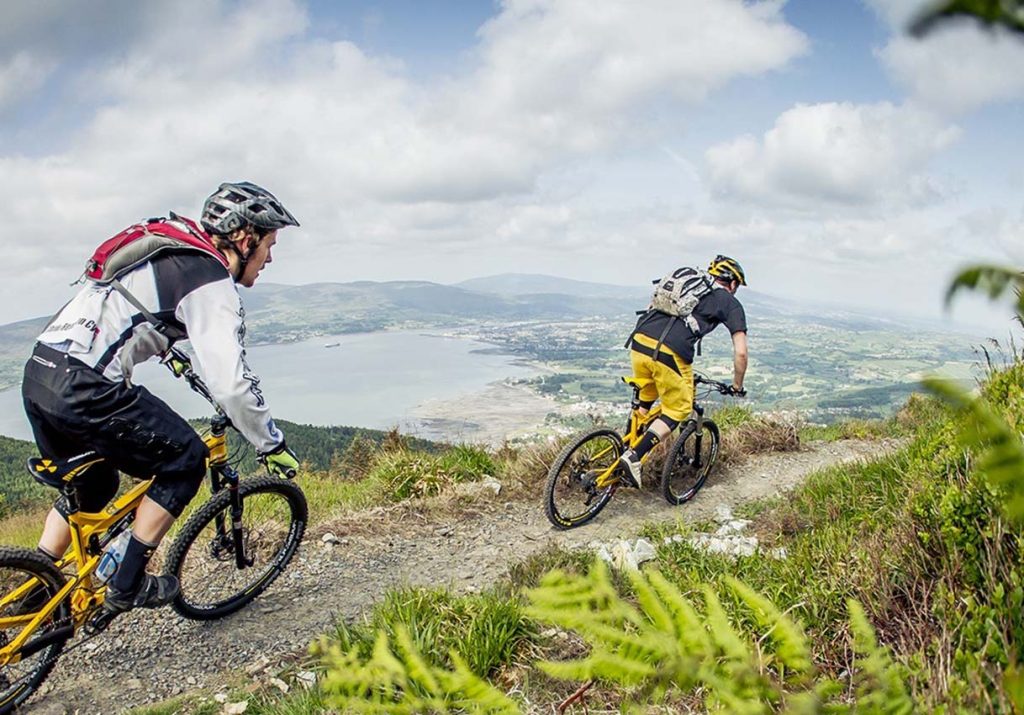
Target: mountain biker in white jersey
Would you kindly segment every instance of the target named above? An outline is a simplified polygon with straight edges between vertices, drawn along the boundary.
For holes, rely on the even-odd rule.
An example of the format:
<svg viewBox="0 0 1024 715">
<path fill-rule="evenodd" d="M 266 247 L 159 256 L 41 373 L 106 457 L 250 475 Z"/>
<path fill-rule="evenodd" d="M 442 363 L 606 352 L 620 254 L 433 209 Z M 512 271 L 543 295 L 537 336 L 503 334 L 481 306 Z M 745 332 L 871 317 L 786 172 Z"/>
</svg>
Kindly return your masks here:
<svg viewBox="0 0 1024 715">
<path fill-rule="evenodd" d="M 272 472 L 284 474 L 300 465 L 271 416 L 256 376 L 246 363 L 244 311 L 236 284 L 250 288 L 269 262 L 279 229 L 300 224 L 269 191 L 249 182 L 224 183 L 204 203 L 201 221 L 206 240 L 221 254 L 171 250 L 159 253 L 123 275 L 120 281 L 145 311 L 109 285 L 88 284 L 57 313 L 43 332 L 25 369 L 22 397 L 41 455 L 63 460 L 93 449 L 106 460 L 90 468 L 76 484 L 83 512 L 99 512 L 117 492 L 119 469 L 135 478 L 155 480 L 139 506 L 122 563 L 109 581 L 104 606 L 112 615 L 136 607 L 157 607 L 171 603 L 180 588 L 175 577 L 146 574 L 146 565 L 166 532 L 197 492 L 206 471 L 207 448 L 185 420 L 143 387 L 130 383 L 135 364 L 166 353 L 173 341 L 148 320 L 147 312 L 189 338 L 197 367 L 213 396 L 242 435 L 255 446 Z M 63 496 L 48 514 L 38 549 L 56 560 L 71 543 Z M 197 225 L 171 214 L 168 224 L 196 231 Z"/>
</svg>

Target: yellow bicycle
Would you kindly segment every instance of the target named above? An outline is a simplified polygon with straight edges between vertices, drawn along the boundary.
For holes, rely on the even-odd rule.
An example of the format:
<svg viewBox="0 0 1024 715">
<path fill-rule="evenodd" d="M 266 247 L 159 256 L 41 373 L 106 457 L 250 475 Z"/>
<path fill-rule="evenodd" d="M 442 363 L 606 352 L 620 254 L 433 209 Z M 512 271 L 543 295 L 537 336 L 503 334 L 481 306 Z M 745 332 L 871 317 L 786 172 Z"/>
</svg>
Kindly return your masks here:
<svg viewBox="0 0 1024 715">
<path fill-rule="evenodd" d="M 602 427 L 580 434 L 563 449 L 550 468 L 546 485 L 546 513 L 550 522 L 558 529 L 569 529 L 589 522 L 606 506 L 621 484 L 621 472 L 618 461 L 624 450 L 638 444 L 648 424 L 662 413 L 660 404 L 655 404 L 646 415 L 639 413 L 641 391 L 652 380 L 633 377 L 622 377 L 623 381 L 634 389 L 625 433 Z M 737 395 L 731 386 L 696 373 L 693 384 L 707 388 L 700 395 L 696 395 L 691 416 L 679 426 L 677 436 L 667 453 L 661 475 L 661 489 L 666 500 L 673 504 L 681 504 L 691 499 L 703 485 L 717 457 L 720 440 L 720 428 L 706 414 L 700 401 L 713 391 L 726 395 Z"/>
<path fill-rule="evenodd" d="M 52 670 L 59 657 L 102 632 L 110 621 L 101 607 L 107 589 L 94 573 L 106 546 L 133 523 L 136 508 L 153 480 L 140 482 L 98 514 L 79 511 L 78 487 L 90 468 L 104 459 L 89 451 L 68 460 L 29 459 L 29 470 L 39 482 L 60 489 L 68 503 L 72 541 L 68 550 L 56 564 L 37 551 L 18 547 L 0 547 L 0 714 L 12 712 L 30 697 Z M 212 403 L 217 411 L 204 438 L 209 451 L 210 499 L 192 513 L 178 532 L 165 557 L 164 571 L 179 577 L 182 590 L 172 606 L 182 616 L 203 621 L 222 617 L 241 609 L 265 590 L 287 566 L 303 537 L 309 512 L 303 491 L 290 479 L 268 476 L 241 479 L 229 460 L 226 431 L 232 424 L 216 404 L 184 354 L 172 349 L 167 362 L 175 364 L 174 372 Z M 80 630 L 86 635 L 75 645 L 67 645 Z"/>
</svg>

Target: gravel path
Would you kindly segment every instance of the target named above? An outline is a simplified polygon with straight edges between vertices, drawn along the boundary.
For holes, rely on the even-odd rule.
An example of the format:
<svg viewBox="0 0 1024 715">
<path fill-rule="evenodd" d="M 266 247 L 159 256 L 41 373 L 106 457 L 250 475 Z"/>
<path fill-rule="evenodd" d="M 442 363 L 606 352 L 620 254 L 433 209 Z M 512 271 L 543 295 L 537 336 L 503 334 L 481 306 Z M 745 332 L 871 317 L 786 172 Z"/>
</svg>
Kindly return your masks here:
<svg viewBox="0 0 1024 715">
<path fill-rule="evenodd" d="M 448 585 L 458 590 L 482 589 L 504 575 L 509 565 L 553 544 L 569 548 L 633 536 L 642 522 L 707 519 L 720 503 L 734 508 L 746 501 L 777 494 L 801 482 L 810 472 L 832 464 L 876 456 L 895 447 L 895 441 L 848 441 L 814 445 L 803 452 L 755 456 L 735 467 L 718 469 L 694 501 L 682 507 L 670 507 L 655 492 L 622 490 L 593 523 L 571 531 L 554 531 L 546 521 L 539 497 L 526 501 L 505 501 L 503 496 L 480 500 L 454 517 L 432 521 L 413 509 L 374 509 L 332 527 L 343 543 L 331 546 L 320 540 L 325 528 L 312 529 L 291 566 L 265 594 L 243 611 L 219 621 L 200 623 L 182 619 L 168 609 L 127 614 L 114 623 L 104 636 L 95 638 L 60 662 L 39 693 L 29 701 L 28 711 L 47 715 L 113 713 L 202 688 L 215 692 L 230 677 L 242 673 L 254 678 L 276 673 L 291 653 L 303 652 L 310 641 L 341 619 L 358 616 L 386 591 L 399 585 Z"/>
</svg>

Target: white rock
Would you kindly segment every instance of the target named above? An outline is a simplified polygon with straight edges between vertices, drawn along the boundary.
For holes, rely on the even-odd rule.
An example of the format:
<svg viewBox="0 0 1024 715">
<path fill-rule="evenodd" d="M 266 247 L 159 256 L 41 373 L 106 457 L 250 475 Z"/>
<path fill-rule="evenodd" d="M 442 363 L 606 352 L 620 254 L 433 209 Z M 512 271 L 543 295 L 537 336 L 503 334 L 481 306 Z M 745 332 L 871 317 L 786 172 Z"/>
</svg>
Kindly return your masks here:
<svg viewBox="0 0 1024 715">
<path fill-rule="evenodd" d="M 770 554 L 772 558 L 779 560 L 784 560 L 788 558 L 788 554 L 785 547 L 780 547 L 771 550 Z"/>
<path fill-rule="evenodd" d="M 213 697 L 216 702 L 221 703 L 226 703 L 228 696 L 226 693 L 216 693 Z"/>
<path fill-rule="evenodd" d="M 492 476 L 486 476 L 481 482 L 481 486 L 483 490 L 491 492 L 494 495 L 499 495 L 503 486 L 497 479 Z"/>
<path fill-rule="evenodd" d="M 611 549 L 612 562 L 613 566 L 621 570 L 629 569 L 634 570 L 638 570 L 638 565 L 629 542 L 619 539 Z"/>
<path fill-rule="evenodd" d="M 719 523 L 726 523 L 733 520 L 733 517 L 731 509 L 727 504 L 718 504 L 715 508 L 714 520 Z"/>
<path fill-rule="evenodd" d="M 325 544 L 332 545 L 336 545 L 341 544 L 341 539 L 332 532 L 326 532 L 321 538 L 321 542 Z"/>
<path fill-rule="evenodd" d="M 311 671 L 298 671 L 295 675 L 296 680 L 304 687 L 308 689 L 312 688 L 316 683 L 316 674 Z"/>
<path fill-rule="evenodd" d="M 271 677 L 269 681 L 272 685 L 279 689 L 283 693 L 287 693 L 291 687 L 282 680 L 276 677 Z"/>
<path fill-rule="evenodd" d="M 745 540 L 736 542 L 733 548 L 733 554 L 737 556 L 753 556 L 757 551 L 757 545 L 756 540 L 751 543 L 750 541 Z"/>
<path fill-rule="evenodd" d="M 608 551 L 607 547 L 603 545 L 599 545 L 595 553 L 597 557 L 607 563 L 612 564 L 613 560 L 611 553 Z"/>
<path fill-rule="evenodd" d="M 242 702 L 228 703 L 225 704 L 222 710 L 223 715 L 240 715 L 246 711 L 249 705 L 248 701 L 240 701 Z"/>
<path fill-rule="evenodd" d="M 635 562 L 639 564 L 655 559 L 657 555 L 655 547 L 648 541 L 642 538 L 638 538 L 633 547 L 633 554 Z"/>
</svg>

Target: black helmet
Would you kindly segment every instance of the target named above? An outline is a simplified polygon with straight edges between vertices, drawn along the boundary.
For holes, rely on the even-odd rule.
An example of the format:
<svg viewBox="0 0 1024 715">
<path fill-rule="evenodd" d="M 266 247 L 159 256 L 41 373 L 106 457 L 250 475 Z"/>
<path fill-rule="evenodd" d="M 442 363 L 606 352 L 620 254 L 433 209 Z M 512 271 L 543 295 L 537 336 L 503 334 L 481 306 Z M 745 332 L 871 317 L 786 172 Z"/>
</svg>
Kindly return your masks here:
<svg viewBox="0 0 1024 715">
<path fill-rule="evenodd" d="M 723 255 L 719 255 L 709 264 L 708 273 L 714 277 L 723 279 L 730 282 L 735 280 L 741 285 L 747 285 L 744 272 L 741 266 L 735 259 Z"/>
<path fill-rule="evenodd" d="M 205 201 L 201 218 L 202 225 L 210 233 L 220 235 L 228 235 L 249 225 L 266 232 L 290 226 L 300 226 L 294 217 L 277 199 L 273 194 L 259 186 L 249 182 L 226 183 L 221 184 L 216 192 Z"/>
</svg>

